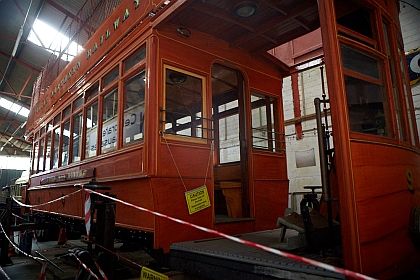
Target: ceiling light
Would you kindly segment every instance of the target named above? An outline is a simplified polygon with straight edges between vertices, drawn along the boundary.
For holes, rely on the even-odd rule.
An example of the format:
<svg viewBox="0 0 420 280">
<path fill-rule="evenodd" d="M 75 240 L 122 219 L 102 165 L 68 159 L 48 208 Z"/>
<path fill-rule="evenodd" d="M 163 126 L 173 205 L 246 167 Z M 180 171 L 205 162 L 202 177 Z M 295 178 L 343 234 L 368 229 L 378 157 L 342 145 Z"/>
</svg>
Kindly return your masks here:
<svg viewBox="0 0 420 280">
<path fill-rule="evenodd" d="M 169 74 L 169 78 L 174 84 L 178 84 L 183 83 L 186 81 L 187 77 L 187 75 L 182 73 L 177 72 L 173 72 Z"/>
<path fill-rule="evenodd" d="M 237 17 L 248 18 L 258 13 L 258 7 L 255 3 L 246 1 L 248 2 L 242 2 L 235 6 L 234 11 L 235 15 L 239 16 Z"/>
</svg>

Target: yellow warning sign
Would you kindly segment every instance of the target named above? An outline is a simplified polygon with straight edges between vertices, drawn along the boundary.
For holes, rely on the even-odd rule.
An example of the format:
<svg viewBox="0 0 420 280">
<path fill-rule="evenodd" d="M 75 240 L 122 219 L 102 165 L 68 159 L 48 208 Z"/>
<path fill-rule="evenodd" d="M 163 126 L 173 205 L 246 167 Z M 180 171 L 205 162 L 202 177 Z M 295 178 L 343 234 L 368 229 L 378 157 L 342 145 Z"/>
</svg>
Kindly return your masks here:
<svg viewBox="0 0 420 280">
<path fill-rule="evenodd" d="M 140 280 L 168 280 L 169 278 L 169 277 L 165 275 L 152 270 L 148 268 L 143 266 L 141 272 Z"/>
<path fill-rule="evenodd" d="M 204 209 L 210 206 L 210 201 L 206 186 L 205 185 L 195 189 L 185 192 L 186 201 L 187 203 L 189 214 L 192 214 Z"/>
</svg>

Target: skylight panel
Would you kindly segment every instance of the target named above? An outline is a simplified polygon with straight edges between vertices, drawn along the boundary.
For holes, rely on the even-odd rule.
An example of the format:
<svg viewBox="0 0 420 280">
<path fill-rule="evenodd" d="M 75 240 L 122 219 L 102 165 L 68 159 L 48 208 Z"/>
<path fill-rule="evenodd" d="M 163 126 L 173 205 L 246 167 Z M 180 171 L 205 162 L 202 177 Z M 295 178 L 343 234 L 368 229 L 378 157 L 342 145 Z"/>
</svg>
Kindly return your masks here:
<svg viewBox="0 0 420 280">
<path fill-rule="evenodd" d="M 29 114 L 29 110 L 26 108 L 21 106 L 16 103 L 10 101 L 4 98 L 0 97 L 0 106 L 15 113 L 27 118 Z"/>
<path fill-rule="evenodd" d="M 37 19 L 34 23 L 31 31 L 28 37 L 29 41 L 37 45 L 42 47 L 42 45 L 49 51 L 57 55 L 65 49 L 67 50 L 64 53 L 61 58 L 65 60 L 69 61 L 80 52 L 83 48 L 75 42 L 70 42 L 66 36 L 47 24 Z"/>
<path fill-rule="evenodd" d="M 24 107 L 21 107 L 21 108 L 18 113 L 18 114 L 27 118 L 29 114 L 30 111 L 28 111 L 30 110 Z"/>
</svg>

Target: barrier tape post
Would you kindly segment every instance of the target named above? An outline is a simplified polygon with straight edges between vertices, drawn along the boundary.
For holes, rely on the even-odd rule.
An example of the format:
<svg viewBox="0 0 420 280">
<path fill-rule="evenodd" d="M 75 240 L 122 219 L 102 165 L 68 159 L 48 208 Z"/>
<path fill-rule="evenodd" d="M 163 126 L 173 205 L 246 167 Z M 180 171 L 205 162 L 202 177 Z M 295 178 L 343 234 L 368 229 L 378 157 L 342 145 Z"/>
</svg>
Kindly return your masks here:
<svg viewBox="0 0 420 280">
<path fill-rule="evenodd" d="M 85 225 L 88 239 L 90 239 L 91 220 L 91 200 L 90 193 L 86 191 L 85 196 L 84 210 L 85 218 Z"/>
</svg>

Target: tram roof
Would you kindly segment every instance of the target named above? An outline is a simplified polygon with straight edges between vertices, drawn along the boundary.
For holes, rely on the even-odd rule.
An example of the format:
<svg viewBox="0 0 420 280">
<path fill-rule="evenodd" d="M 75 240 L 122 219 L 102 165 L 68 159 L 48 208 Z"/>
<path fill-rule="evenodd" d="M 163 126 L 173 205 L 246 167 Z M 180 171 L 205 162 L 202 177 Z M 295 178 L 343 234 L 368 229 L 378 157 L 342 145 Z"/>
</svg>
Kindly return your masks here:
<svg viewBox="0 0 420 280">
<path fill-rule="evenodd" d="M 172 0 L 165 12 L 165 16 L 157 20 L 158 24 L 168 23 L 206 33 L 228 42 L 232 48 L 239 48 L 273 63 L 284 75 L 289 74 L 293 66 L 300 63 L 309 57 L 314 58 L 322 55 L 322 47 L 319 29 L 319 14 L 316 0 L 176 0 Z M 32 5 L 29 10 L 29 1 L 17 0 L 2 0 L 0 4 L 0 37 L 3 41 L 0 45 L 0 66 L 2 83 L 0 87 L 0 96 L 29 110 L 32 96 L 32 87 L 39 72 L 46 64 L 51 55 L 46 47 L 40 47 L 28 42 L 28 37 L 35 19 L 40 19 L 61 31 L 68 29 L 72 21 L 77 21 L 84 6 L 92 0 L 78 0 L 69 1 L 61 0 L 32 0 Z M 4 147 L 0 154 L 5 155 L 29 155 L 31 147 L 30 142 L 24 138 L 26 119 L 10 109 L 0 107 L 0 147 Z M 89 37 L 100 25 L 100 20 L 94 19 L 89 24 L 76 39 L 77 43 L 81 45 L 85 44 Z M 23 28 L 23 34 L 14 57 L 12 55 L 18 33 L 28 10 L 27 20 Z M 110 11 L 122 0 L 107 0 L 113 3 L 109 7 Z M 251 17 L 243 17 L 248 12 L 252 11 L 256 7 L 256 11 Z M 309 36 L 304 39 L 298 39 L 304 35 Z M 238 13 L 242 13 L 242 18 Z"/>
</svg>

